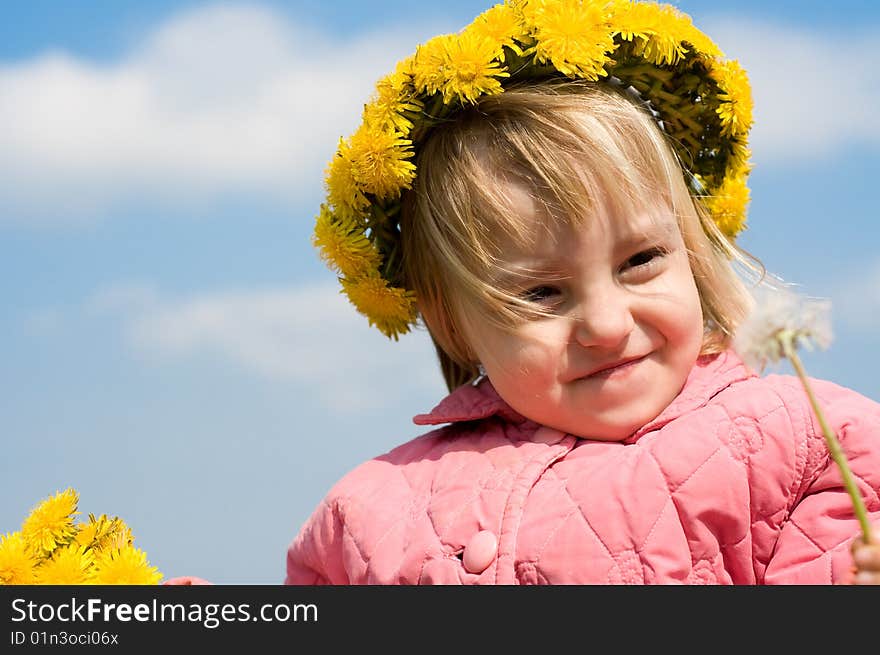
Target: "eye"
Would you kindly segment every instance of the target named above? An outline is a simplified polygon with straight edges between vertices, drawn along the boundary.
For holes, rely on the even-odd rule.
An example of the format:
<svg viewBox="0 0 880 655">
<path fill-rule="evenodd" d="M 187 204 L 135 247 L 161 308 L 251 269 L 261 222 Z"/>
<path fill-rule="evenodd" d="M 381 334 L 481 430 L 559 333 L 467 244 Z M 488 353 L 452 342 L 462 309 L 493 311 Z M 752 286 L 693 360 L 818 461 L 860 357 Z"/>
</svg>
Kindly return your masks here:
<svg viewBox="0 0 880 655">
<path fill-rule="evenodd" d="M 544 285 L 535 287 L 521 294 L 521 298 L 527 302 L 540 303 L 546 303 L 554 298 L 559 293 L 559 289 L 549 286 Z"/>
<path fill-rule="evenodd" d="M 637 268 L 646 266 L 656 262 L 656 260 L 667 254 L 666 250 L 660 247 L 655 247 L 640 252 L 628 259 L 625 264 L 625 268 Z"/>
</svg>

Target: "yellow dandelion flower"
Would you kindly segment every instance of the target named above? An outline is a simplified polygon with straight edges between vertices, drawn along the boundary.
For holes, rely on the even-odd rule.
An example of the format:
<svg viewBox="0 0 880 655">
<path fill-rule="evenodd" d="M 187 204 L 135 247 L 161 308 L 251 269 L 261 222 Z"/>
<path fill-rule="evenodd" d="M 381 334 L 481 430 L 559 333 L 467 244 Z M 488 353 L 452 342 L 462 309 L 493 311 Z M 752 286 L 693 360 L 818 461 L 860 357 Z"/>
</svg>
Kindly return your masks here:
<svg viewBox="0 0 880 655">
<path fill-rule="evenodd" d="M 94 561 L 94 554 L 92 550 L 74 542 L 56 549 L 50 557 L 39 564 L 35 570 L 35 584 L 74 585 L 86 584 L 91 567 Z"/>
<path fill-rule="evenodd" d="M 316 223 L 312 239 L 313 245 L 319 249 L 321 259 L 331 268 L 345 276 L 351 278 L 364 275 L 371 270 L 376 270 L 381 263 L 381 257 L 363 231 L 354 221 L 344 219 L 336 220 L 326 205 L 322 205 Z"/>
<path fill-rule="evenodd" d="M 104 513 L 96 518 L 93 514 L 89 514 L 89 522 L 77 524 L 77 532 L 74 538 L 75 543 L 87 548 L 103 549 L 122 546 L 133 541 L 132 533 L 126 524 L 118 517 L 108 518 Z"/>
<path fill-rule="evenodd" d="M 480 96 L 500 93 L 502 89 L 500 78 L 510 77 L 508 73 L 497 59 L 501 54 L 496 42 L 471 32 L 464 32 L 457 38 L 447 41 L 446 62 L 446 76 L 441 89 L 447 105 L 459 99 L 474 103 Z"/>
<path fill-rule="evenodd" d="M 723 134 L 735 136 L 745 134 L 750 130 L 753 120 L 753 102 L 747 73 L 735 59 L 718 63 L 711 69 L 711 75 L 718 83 L 721 92 L 719 96 L 721 102 L 717 110 L 718 115 L 721 120 Z"/>
<path fill-rule="evenodd" d="M 22 535 L 30 544 L 36 554 L 41 555 L 49 553 L 59 544 L 67 541 L 74 536 L 75 530 L 73 522 L 79 498 L 78 493 L 74 490 L 69 488 L 64 491 L 49 497 L 34 508 L 22 524 Z"/>
<path fill-rule="evenodd" d="M 551 62 L 556 69 L 565 75 L 595 80 L 605 76 L 604 66 L 611 61 L 609 55 L 614 49 L 613 35 L 609 21 L 610 16 L 606 11 L 606 3 L 596 0 L 562 0 L 553 3 L 543 2 L 533 13 L 536 60 L 542 63 Z"/>
<path fill-rule="evenodd" d="M 397 287 L 391 287 L 386 280 L 376 273 L 370 276 L 351 280 L 340 278 L 343 290 L 357 310 L 369 318 L 370 325 L 375 326 L 386 336 L 397 340 L 399 335 L 409 332 L 410 326 L 416 319 L 415 296 L 413 292 Z"/>
<path fill-rule="evenodd" d="M 746 220 L 747 208 L 750 198 L 750 194 L 744 175 L 726 178 L 719 189 L 713 194 L 703 199 L 720 229 L 728 236 L 734 237 L 746 227 Z"/>
<path fill-rule="evenodd" d="M 162 577 L 157 568 L 150 565 L 144 552 L 130 544 L 120 547 L 97 552 L 89 582 L 98 585 L 149 585 L 158 584 Z"/>
<path fill-rule="evenodd" d="M 526 27 L 534 25 L 536 17 L 545 1 L 543 0 L 506 0 L 505 5 L 510 7 L 521 19 Z"/>
<path fill-rule="evenodd" d="M 447 54 L 449 47 L 449 43 L 458 36 L 452 34 L 446 34 L 433 37 L 426 42 L 418 46 L 412 62 L 412 69 L 413 83 L 417 92 L 432 95 L 440 91 L 444 85 L 450 74 L 448 70 L 449 64 Z"/>
<path fill-rule="evenodd" d="M 446 104 L 461 101 L 475 102 L 482 95 L 500 93 L 502 89 L 500 78 L 509 77 L 508 73 L 498 59 L 501 55 L 500 44 L 475 32 L 465 30 L 460 34 L 441 35 L 430 40 L 418 48 L 413 64 L 413 80 L 416 89 L 431 94 L 441 92 Z"/>
<path fill-rule="evenodd" d="M 482 13 L 467 27 L 465 31 L 489 42 L 497 45 L 499 59 L 503 52 L 503 47 L 507 46 L 519 55 L 524 54 L 518 42 L 527 39 L 525 28 L 520 15 L 511 6 L 498 4 L 492 7 Z"/>
<path fill-rule="evenodd" d="M 735 142 L 732 145 L 732 151 L 730 163 L 728 165 L 728 175 L 733 177 L 746 176 L 751 172 L 751 151 L 745 143 Z"/>
<path fill-rule="evenodd" d="M 398 63 L 394 72 L 380 79 L 376 86 L 374 97 L 364 107 L 363 120 L 380 128 L 394 130 L 407 134 L 414 127 L 412 122 L 405 113 L 417 113 L 423 111 L 424 103 L 417 95 L 412 83 L 412 60 L 408 59 Z"/>
<path fill-rule="evenodd" d="M 615 0 L 612 11 L 615 32 L 627 41 L 642 41 L 641 48 L 637 48 L 636 53 L 657 64 L 675 64 L 690 49 L 706 58 L 720 57 L 724 54 L 710 38 L 694 26 L 691 18 L 673 6 L 665 4 L 636 3 L 631 0 Z"/>
<path fill-rule="evenodd" d="M 394 131 L 375 128 L 371 123 L 364 123 L 350 139 L 349 155 L 352 163 L 352 174 L 359 187 L 366 193 L 371 193 L 381 199 L 396 198 L 404 188 L 408 188 L 415 176 L 415 166 L 409 159 L 412 155 L 412 142 Z"/>
<path fill-rule="evenodd" d="M 94 514 L 90 513 L 88 522 L 78 523 L 76 526 L 76 533 L 74 538 L 74 542 L 84 547 L 92 547 L 98 541 L 99 537 L 107 528 L 110 522 L 104 514 L 96 518 Z"/>
<path fill-rule="evenodd" d="M 692 26 L 689 18 L 670 5 L 648 4 L 637 4 L 622 0 L 614 5 L 614 20 L 615 30 L 624 40 L 633 41 L 636 45 L 635 53 L 643 57 L 650 62 L 659 65 L 675 64 L 685 55 L 687 48 L 683 41 Z"/>
<path fill-rule="evenodd" d="M 20 532 L 13 532 L 0 537 L 0 585 L 26 585 L 34 583 L 34 571 L 36 560 L 28 543 Z"/>
<path fill-rule="evenodd" d="M 95 547 L 99 549 L 105 549 L 122 548 L 123 546 L 130 545 L 133 541 L 133 536 L 131 531 L 127 525 L 118 517 L 114 517 L 110 522 L 110 527 L 106 532 L 97 542 Z"/>
<path fill-rule="evenodd" d="M 348 219 L 357 219 L 362 217 L 369 207 L 370 203 L 358 185 L 355 179 L 353 165 L 349 154 L 350 148 L 346 141 L 340 140 L 339 149 L 327 167 L 325 182 L 329 202 L 333 205 L 335 212 L 339 215 Z"/>
<path fill-rule="evenodd" d="M 654 22 L 655 12 L 652 7 L 640 4 L 635 4 L 627 0 L 615 0 L 611 6 L 613 17 L 613 33 L 620 36 L 625 41 L 633 41 L 637 39 L 646 39 L 655 32 Z"/>
</svg>

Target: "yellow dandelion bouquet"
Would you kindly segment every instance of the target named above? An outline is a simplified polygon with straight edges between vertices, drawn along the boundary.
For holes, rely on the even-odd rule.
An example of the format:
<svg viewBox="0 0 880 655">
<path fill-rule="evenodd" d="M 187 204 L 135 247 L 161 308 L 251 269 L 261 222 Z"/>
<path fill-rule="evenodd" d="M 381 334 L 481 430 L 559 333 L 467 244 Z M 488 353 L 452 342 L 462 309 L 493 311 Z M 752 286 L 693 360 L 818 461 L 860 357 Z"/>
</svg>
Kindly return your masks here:
<svg viewBox="0 0 880 655">
<path fill-rule="evenodd" d="M 736 61 L 727 59 L 715 43 L 693 25 L 690 17 L 667 4 L 634 0 L 507 0 L 488 9 L 459 33 L 440 35 L 420 45 L 413 55 L 401 61 L 393 72 L 379 80 L 373 96 L 364 107 L 361 126 L 347 139 L 341 139 L 325 173 L 326 198 L 317 216 L 312 240 L 326 264 L 338 274 L 342 289 L 356 309 L 386 336 L 394 339 L 410 330 L 417 320 L 416 297 L 403 281 L 399 223 L 402 194 L 416 183 L 419 151 L 433 127 L 451 119 L 457 112 L 523 81 L 564 80 L 605 81 L 635 90 L 651 106 L 681 161 L 687 164 L 686 178 L 693 194 L 706 206 L 721 230 L 733 238 L 745 227 L 750 163 L 748 136 L 752 123 L 752 95 L 746 73 Z"/>
<path fill-rule="evenodd" d="M 134 538 L 128 526 L 118 517 L 88 515 L 88 520 L 76 522 L 79 495 L 74 489 L 69 488 L 41 501 L 23 522 L 20 530 L 0 537 L 0 585 L 155 585 L 161 580 L 162 574 L 148 563 L 145 553 L 133 545 Z"/>
</svg>

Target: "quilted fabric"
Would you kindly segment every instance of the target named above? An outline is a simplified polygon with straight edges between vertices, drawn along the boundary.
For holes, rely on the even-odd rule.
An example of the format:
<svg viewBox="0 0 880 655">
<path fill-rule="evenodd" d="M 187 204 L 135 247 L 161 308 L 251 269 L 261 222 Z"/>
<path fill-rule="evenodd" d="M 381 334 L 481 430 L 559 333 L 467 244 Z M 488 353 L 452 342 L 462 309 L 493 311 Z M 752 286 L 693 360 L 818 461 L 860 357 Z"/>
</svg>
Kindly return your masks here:
<svg viewBox="0 0 880 655">
<path fill-rule="evenodd" d="M 354 469 L 332 488 L 288 548 L 286 584 L 822 584 L 847 582 L 851 573 L 850 542 L 859 530 L 840 477 L 797 377 L 775 375 L 760 378 L 749 372 L 733 352 L 699 359 L 677 399 L 650 423 L 622 443 L 608 443 L 576 438 L 528 421 L 505 404 L 488 381 L 455 390 L 429 414 L 416 416 L 415 423 L 440 427 Z M 880 404 L 851 390 L 817 379 L 814 387 L 841 442 L 874 522 L 880 517 Z M 466 570 L 462 556 L 478 532 L 497 548 L 476 558 L 489 562 L 483 571 Z"/>
</svg>

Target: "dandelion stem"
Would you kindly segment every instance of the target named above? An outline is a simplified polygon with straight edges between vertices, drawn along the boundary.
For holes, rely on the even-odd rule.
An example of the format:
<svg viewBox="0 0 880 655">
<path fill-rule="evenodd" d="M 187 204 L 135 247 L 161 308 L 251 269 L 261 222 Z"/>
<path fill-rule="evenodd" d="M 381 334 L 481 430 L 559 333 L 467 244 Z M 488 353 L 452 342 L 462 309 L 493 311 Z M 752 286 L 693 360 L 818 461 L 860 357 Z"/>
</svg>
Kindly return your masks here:
<svg viewBox="0 0 880 655">
<path fill-rule="evenodd" d="M 784 331 L 777 336 L 786 356 L 791 362 L 800 380 L 822 429 L 829 452 L 840 470 L 846 490 L 851 499 L 855 514 L 861 527 L 864 543 L 872 543 L 871 529 L 863 499 L 857 487 L 846 458 L 838 439 L 830 428 L 808 381 L 806 373 L 794 346 L 792 336 Z"/>
</svg>

